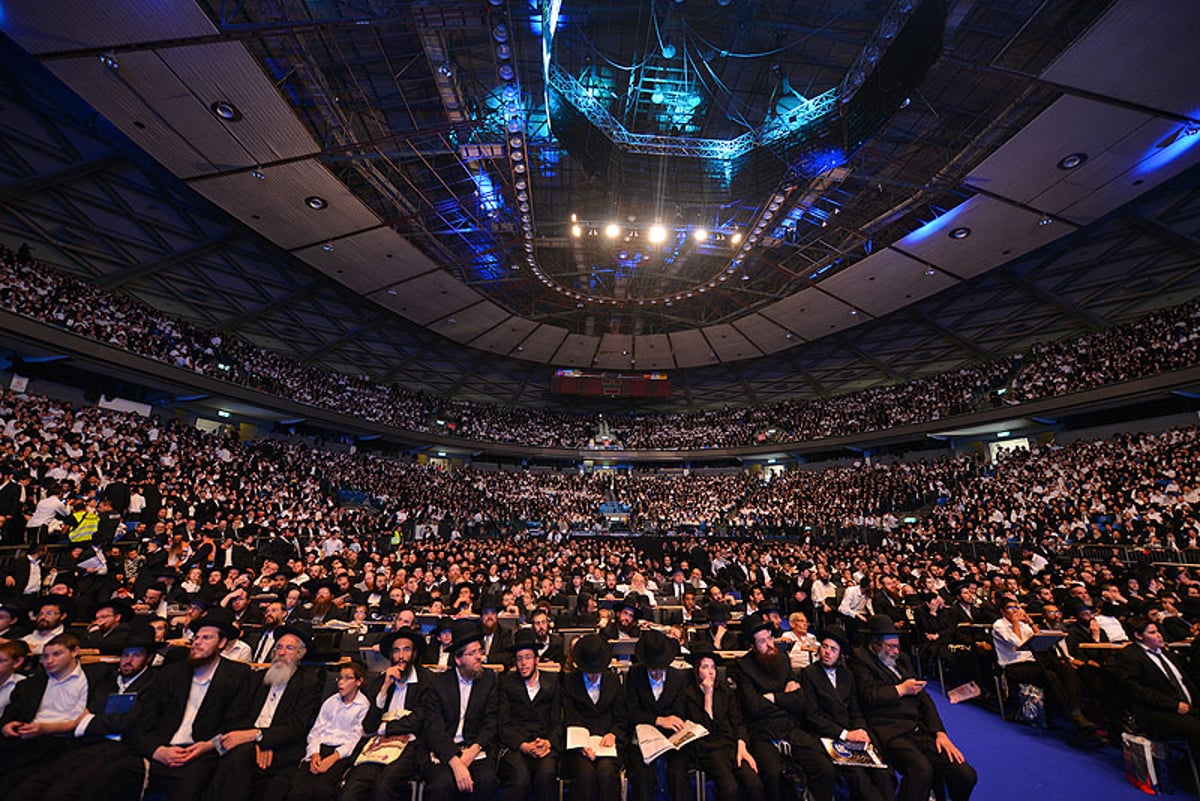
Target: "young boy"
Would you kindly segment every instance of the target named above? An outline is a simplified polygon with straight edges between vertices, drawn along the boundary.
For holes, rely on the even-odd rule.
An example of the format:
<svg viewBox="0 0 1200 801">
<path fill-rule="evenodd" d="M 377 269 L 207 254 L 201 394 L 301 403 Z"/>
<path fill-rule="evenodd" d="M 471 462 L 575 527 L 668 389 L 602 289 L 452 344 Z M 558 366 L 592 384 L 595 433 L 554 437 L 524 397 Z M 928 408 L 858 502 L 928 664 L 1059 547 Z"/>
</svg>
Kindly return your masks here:
<svg viewBox="0 0 1200 801">
<path fill-rule="evenodd" d="M 22 666 L 29 653 L 28 645 L 24 641 L 18 640 L 0 642 L 0 716 L 2 716 L 9 703 L 14 688 L 19 681 L 23 680 L 25 676 L 17 672 Z"/>
<path fill-rule="evenodd" d="M 340 668 L 337 680 L 337 694 L 326 699 L 308 736 L 306 758 L 292 777 L 291 787 L 287 797 L 296 801 L 327 801 L 335 796 L 342 776 L 351 764 L 351 757 L 363 735 L 363 721 L 371 705 L 359 691 L 365 677 L 364 669 L 359 663 L 353 662 Z"/>
</svg>

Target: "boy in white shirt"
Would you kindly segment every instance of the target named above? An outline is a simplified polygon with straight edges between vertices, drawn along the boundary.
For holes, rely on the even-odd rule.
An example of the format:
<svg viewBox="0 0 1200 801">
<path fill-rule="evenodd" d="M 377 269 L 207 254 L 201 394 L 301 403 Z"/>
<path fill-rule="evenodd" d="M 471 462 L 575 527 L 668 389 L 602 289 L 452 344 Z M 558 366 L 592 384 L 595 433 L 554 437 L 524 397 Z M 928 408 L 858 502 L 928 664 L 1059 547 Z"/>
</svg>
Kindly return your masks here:
<svg viewBox="0 0 1200 801">
<path fill-rule="evenodd" d="M 306 757 L 292 777 L 288 798 L 300 801 L 323 801 L 334 798 L 343 775 L 352 763 L 351 758 L 363 734 L 363 721 L 370 707 L 369 701 L 359 691 L 366 675 L 361 664 L 353 662 L 340 667 L 337 681 L 337 693 L 326 699 L 307 738 Z"/>
</svg>

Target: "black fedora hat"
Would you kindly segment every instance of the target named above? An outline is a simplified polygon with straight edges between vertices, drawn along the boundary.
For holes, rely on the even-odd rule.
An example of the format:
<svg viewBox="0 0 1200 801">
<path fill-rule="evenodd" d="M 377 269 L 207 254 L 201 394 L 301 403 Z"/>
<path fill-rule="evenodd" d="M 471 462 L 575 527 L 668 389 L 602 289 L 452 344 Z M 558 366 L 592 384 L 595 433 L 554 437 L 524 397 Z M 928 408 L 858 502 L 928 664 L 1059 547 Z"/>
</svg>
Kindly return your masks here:
<svg viewBox="0 0 1200 801">
<path fill-rule="evenodd" d="M 742 622 L 742 636 L 747 642 L 752 641 L 755 635 L 761 631 L 768 631 L 774 634 L 774 625 L 770 620 L 759 614 L 752 614 L 744 618 Z"/>
<path fill-rule="evenodd" d="M 381 637 L 378 643 L 379 650 L 382 655 L 390 659 L 391 651 L 396 640 L 401 639 L 407 639 L 412 643 L 414 654 L 414 659 L 418 659 L 421 653 L 426 646 L 426 640 L 419 630 L 408 628 L 403 628 L 388 632 Z"/>
<path fill-rule="evenodd" d="M 156 651 L 160 645 L 155 641 L 153 630 L 147 625 L 135 625 L 132 629 L 129 636 L 124 643 L 122 647 L 122 651 L 133 649 L 141 649 L 145 650 L 149 653 Z"/>
<path fill-rule="evenodd" d="M 726 603 L 719 601 L 710 601 L 706 607 L 706 614 L 710 623 L 723 623 L 728 622 L 730 615 L 729 607 Z"/>
<path fill-rule="evenodd" d="M 205 627 L 217 628 L 226 639 L 235 639 L 240 635 L 230 610 L 222 608 L 214 608 L 198 619 L 191 626 L 192 630 L 196 632 Z"/>
<path fill-rule="evenodd" d="M 650 629 L 642 633 L 635 646 L 634 657 L 636 661 L 650 669 L 662 669 L 668 667 L 679 653 L 680 647 L 679 643 L 662 632 L 654 629 Z"/>
<path fill-rule="evenodd" d="M 522 650 L 531 650 L 536 654 L 540 647 L 540 644 L 534 631 L 530 628 L 521 628 L 515 632 L 511 647 L 511 651 L 514 655 Z"/>
<path fill-rule="evenodd" d="M 587 634 L 576 640 L 573 647 L 572 654 L 575 664 L 582 670 L 588 673 L 597 673 L 607 668 L 611 660 L 611 650 L 609 645 L 599 634 Z"/>
<path fill-rule="evenodd" d="M 839 625 L 833 624 L 820 631 L 817 635 L 818 640 L 832 639 L 838 644 L 842 654 L 847 656 L 852 648 L 847 632 Z"/>
<path fill-rule="evenodd" d="M 301 640 L 306 650 L 311 650 L 313 642 L 313 633 L 311 627 L 305 623 L 299 622 L 294 622 L 276 628 L 274 639 L 277 644 L 283 635 L 289 634 L 294 636 Z"/>
<path fill-rule="evenodd" d="M 476 619 L 468 618 L 454 620 L 452 631 L 452 639 L 447 650 L 454 654 L 472 642 L 484 640 L 485 633 L 480 622 Z"/>
<path fill-rule="evenodd" d="M 878 637 L 899 636 L 899 631 L 896 629 L 895 622 L 890 616 L 882 614 L 877 614 L 868 619 L 866 629 L 866 635 L 873 637 Z"/>
</svg>

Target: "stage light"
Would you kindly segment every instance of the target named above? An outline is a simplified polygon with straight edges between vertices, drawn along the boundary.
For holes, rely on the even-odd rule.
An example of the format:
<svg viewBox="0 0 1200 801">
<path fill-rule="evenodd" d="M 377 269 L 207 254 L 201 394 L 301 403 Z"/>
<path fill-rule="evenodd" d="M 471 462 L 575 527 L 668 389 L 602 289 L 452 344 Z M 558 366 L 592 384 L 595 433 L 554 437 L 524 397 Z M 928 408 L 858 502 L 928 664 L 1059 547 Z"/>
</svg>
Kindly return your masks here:
<svg viewBox="0 0 1200 801">
<path fill-rule="evenodd" d="M 733 234 L 730 239 L 731 244 L 735 245 L 735 246 L 740 244 L 743 238 L 742 234 L 740 231 Z"/>
<path fill-rule="evenodd" d="M 571 226 L 571 233 L 573 237 L 578 238 L 582 236 L 582 228 L 578 224 Z"/>
<path fill-rule="evenodd" d="M 651 243 L 658 244 L 665 242 L 667 235 L 666 229 L 660 225 L 653 225 L 648 232 L 648 238 Z"/>
<path fill-rule="evenodd" d="M 620 235 L 621 231 L 620 227 L 614 223 L 610 223 L 605 226 L 604 232 L 606 237 L 610 239 L 615 239 Z"/>
<path fill-rule="evenodd" d="M 698 228 L 693 231 L 693 237 L 697 242 L 701 242 L 705 241 L 708 237 L 708 231 L 703 228 Z"/>
</svg>

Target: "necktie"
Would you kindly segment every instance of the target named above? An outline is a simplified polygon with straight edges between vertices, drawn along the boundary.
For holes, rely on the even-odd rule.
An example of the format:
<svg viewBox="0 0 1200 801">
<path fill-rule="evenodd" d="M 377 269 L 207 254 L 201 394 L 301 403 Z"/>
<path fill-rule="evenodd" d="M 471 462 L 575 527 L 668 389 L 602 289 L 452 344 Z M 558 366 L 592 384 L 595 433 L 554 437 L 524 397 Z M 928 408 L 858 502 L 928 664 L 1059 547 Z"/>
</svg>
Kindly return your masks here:
<svg viewBox="0 0 1200 801">
<path fill-rule="evenodd" d="M 1186 689 L 1179 680 L 1164 655 L 1160 652 L 1150 651 L 1149 653 L 1157 659 L 1160 664 L 1161 669 L 1165 672 L 1176 692 L 1180 701 L 1190 704 L 1190 696 Z"/>
</svg>

